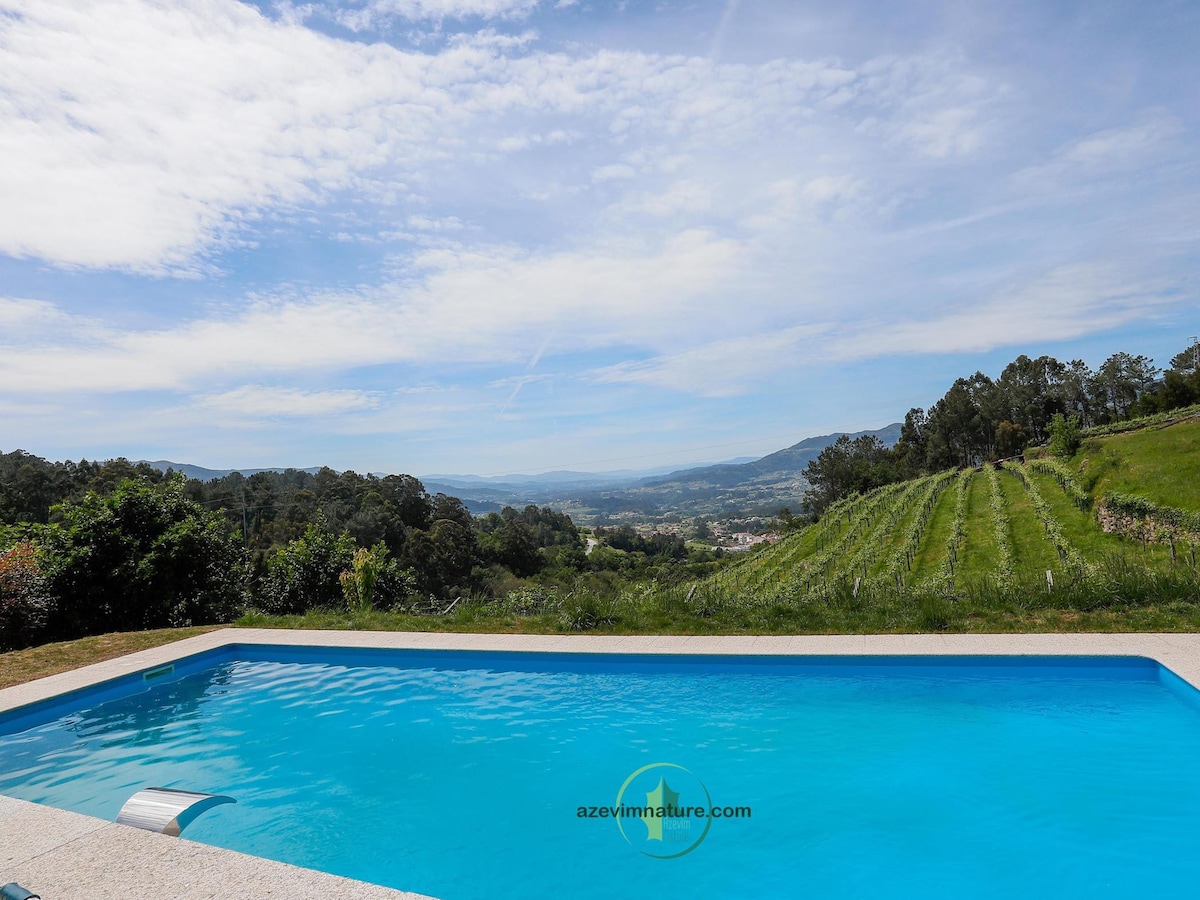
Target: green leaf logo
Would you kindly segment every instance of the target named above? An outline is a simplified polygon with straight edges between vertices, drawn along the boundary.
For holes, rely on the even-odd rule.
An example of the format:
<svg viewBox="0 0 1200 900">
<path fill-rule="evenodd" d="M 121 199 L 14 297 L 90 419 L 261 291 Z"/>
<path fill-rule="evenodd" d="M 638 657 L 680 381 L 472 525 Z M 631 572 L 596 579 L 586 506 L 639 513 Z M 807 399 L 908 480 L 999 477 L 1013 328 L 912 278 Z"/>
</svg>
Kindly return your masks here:
<svg viewBox="0 0 1200 900">
<path fill-rule="evenodd" d="M 645 855 L 663 859 L 677 858 L 688 854 L 704 841 L 713 820 L 705 814 L 712 806 L 711 798 L 705 785 L 689 770 L 675 763 L 659 762 L 641 767 L 629 775 L 618 792 L 615 803 L 618 813 L 616 819 L 619 830 L 628 843 Z M 625 818 L 639 818 L 646 830 L 644 840 L 636 827 L 633 837 L 624 827 Z M 669 775 L 675 783 L 674 790 L 666 780 Z M 637 798 L 642 796 L 646 797 L 643 805 Z M 635 811 L 627 815 L 623 814 L 632 807 Z"/>
</svg>

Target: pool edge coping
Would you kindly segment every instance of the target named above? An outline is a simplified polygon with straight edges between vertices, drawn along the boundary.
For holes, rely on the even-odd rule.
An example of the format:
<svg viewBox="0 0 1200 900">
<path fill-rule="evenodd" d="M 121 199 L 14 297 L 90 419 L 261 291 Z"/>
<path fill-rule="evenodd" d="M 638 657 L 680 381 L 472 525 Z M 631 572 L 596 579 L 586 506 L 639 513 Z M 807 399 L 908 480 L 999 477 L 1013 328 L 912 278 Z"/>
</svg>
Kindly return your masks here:
<svg viewBox="0 0 1200 900">
<path fill-rule="evenodd" d="M 268 645 L 415 650 L 555 652 L 637 655 L 846 656 L 1128 656 L 1149 658 L 1200 691 L 1200 634 L 1172 633 L 797 635 L 720 636 L 552 635 L 465 633 L 336 631 L 247 628 L 224 628 L 0 690 L 0 713 L 231 645 Z M 8 864 L 0 880 L 30 880 L 31 889 L 62 898 L 91 897 L 99 885 L 113 886 L 112 872 L 121 872 L 127 883 L 151 885 L 162 900 L 197 896 L 196 888 L 215 879 L 227 889 L 256 884 L 287 887 L 289 897 L 417 900 L 421 896 L 177 838 L 171 838 L 0 795 L 0 822 L 35 822 L 38 833 L 60 833 L 71 837 L 47 848 L 32 844 L 26 851 L 0 850 L 0 862 Z"/>
</svg>

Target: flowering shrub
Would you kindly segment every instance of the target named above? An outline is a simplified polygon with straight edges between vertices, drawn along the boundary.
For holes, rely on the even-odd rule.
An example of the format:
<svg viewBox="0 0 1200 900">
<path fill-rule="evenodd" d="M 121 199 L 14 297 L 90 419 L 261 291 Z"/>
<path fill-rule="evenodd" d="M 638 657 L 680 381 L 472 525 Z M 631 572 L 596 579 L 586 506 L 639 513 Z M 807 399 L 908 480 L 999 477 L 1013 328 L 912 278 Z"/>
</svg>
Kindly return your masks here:
<svg viewBox="0 0 1200 900">
<path fill-rule="evenodd" d="M 0 650 L 10 650 L 30 645 L 40 637 L 46 625 L 51 607 L 51 600 L 44 576 L 38 564 L 36 549 L 32 542 L 23 541 L 0 553 Z"/>
</svg>

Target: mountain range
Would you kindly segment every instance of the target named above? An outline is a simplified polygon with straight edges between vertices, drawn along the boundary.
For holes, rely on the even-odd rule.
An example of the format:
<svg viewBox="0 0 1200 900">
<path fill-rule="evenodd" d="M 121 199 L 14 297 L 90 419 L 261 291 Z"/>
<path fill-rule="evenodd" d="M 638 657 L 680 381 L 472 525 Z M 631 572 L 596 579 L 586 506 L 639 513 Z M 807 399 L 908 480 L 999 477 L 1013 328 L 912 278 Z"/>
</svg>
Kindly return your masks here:
<svg viewBox="0 0 1200 900">
<path fill-rule="evenodd" d="M 760 458 L 740 458 L 716 464 L 673 470 L 666 468 L 604 472 L 553 471 L 534 475 L 481 476 L 471 475 L 429 475 L 420 477 L 428 492 L 457 496 L 476 514 L 529 503 L 562 509 L 584 523 L 629 517 L 652 518 L 675 515 L 735 517 L 776 514 L 783 505 L 799 510 L 807 484 L 803 474 L 807 465 L 844 433 L 839 432 L 809 438 Z M 284 467 L 245 469 L 214 469 L 160 460 L 144 462 L 161 470 L 173 469 L 191 478 L 208 481 L 238 471 L 247 476 L 264 471 L 285 471 Z M 889 447 L 897 441 L 901 426 L 896 422 L 881 429 L 851 433 L 850 438 L 873 434 Z M 300 470 L 315 474 L 320 466 Z"/>
</svg>

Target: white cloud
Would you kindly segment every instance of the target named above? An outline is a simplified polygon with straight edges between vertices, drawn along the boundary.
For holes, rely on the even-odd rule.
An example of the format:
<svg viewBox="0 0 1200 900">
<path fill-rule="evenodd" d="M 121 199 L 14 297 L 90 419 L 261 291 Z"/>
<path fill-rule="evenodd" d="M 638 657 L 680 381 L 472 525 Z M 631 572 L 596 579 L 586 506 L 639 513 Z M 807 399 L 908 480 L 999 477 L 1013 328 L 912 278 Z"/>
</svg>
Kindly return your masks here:
<svg viewBox="0 0 1200 900">
<path fill-rule="evenodd" d="M 840 360 L 946 353 L 979 353 L 1007 346 L 1020 346 L 1050 341 L 1064 341 L 1109 330 L 1147 316 L 1156 307 L 1166 307 L 1181 300 L 1171 290 L 1179 285 L 1166 278 L 1141 275 L 1134 267 L 1112 263 L 1088 263 L 1058 267 L 1027 284 L 1007 289 L 975 302 L 967 302 L 932 316 L 912 316 L 869 322 L 834 337 L 823 351 L 828 358 Z"/>
<path fill-rule="evenodd" d="M 1146 55 L 1111 62 L 1114 79 L 1079 90 L 1080 58 L 1113 58 L 1108 40 L 1061 55 L 1060 33 L 1036 31 L 1018 14 L 1013 32 L 1031 38 L 1010 56 L 975 16 L 872 16 L 870 21 L 776 3 L 661 4 L 639 20 L 638 51 L 611 49 L 632 23 L 604 3 L 555 14 L 553 0 L 320 0 L 258 4 L 219 0 L 0 0 L 0 254 L 13 298 L 0 299 L 0 398 L 8 434 L 99 436 L 124 453 L 131 435 L 220 448 L 223 426 L 273 447 L 322 446 L 327 434 L 422 434 L 438 452 L 498 451 L 496 422 L 508 422 L 512 453 L 537 453 L 586 427 L 640 441 L 685 408 L 695 424 L 719 407 L 733 430 L 781 405 L 798 416 L 823 402 L 825 422 L 861 397 L 802 389 L 848 362 L 891 357 L 871 395 L 884 406 L 904 390 L 906 358 L 928 353 L 922 372 L 963 370 L 950 354 L 1069 341 L 1079 356 L 1111 339 L 1100 332 L 1190 312 L 1198 219 L 1187 57 Z M 205 280 L 183 288 L 138 276 L 189 273 Z M 409 441 L 345 441 L 387 456 Z M 362 30 L 347 41 L 337 22 Z"/>
<path fill-rule="evenodd" d="M 379 405 L 379 398 L 367 392 L 356 390 L 334 390 L 306 391 L 293 388 L 256 385 L 246 385 L 224 393 L 204 395 L 198 398 L 198 405 L 214 410 L 255 418 L 331 416 L 358 410 L 370 409 Z"/>
<path fill-rule="evenodd" d="M 415 230 L 439 232 L 450 231 L 462 231 L 466 225 L 456 216 L 436 217 L 413 215 L 407 218 L 407 226 Z"/>
<path fill-rule="evenodd" d="M 769 377 L 774 366 L 782 364 L 790 369 L 808 362 L 813 340 L 827 329 L 828 325 L 802 325 L 772 332 L 751 334 L 713 342 L 647 360 L 623 362 L 593 371 L 587 378 L 595 383 L 619 383 L 651 385 L 708 397 L 734 396 L 752 392 L 765 376 Z"/>
<path fill-rule="evenodd" d="M 1058 155 L 1061 160 L 1092 170 L 1099 170 L 1142 165 L 1168 142 L 1182 132 L 1181 123 L 1173 116 L 1160 110 L 1152 110 L 1144 114 L 1139 121 L 1129 126 L 1098 131 L 1063 147 Z"/>
<path fill-rule="evenodd" d="M 596 168 L 592 173 L 592 180 L 596 182 L 600 182 L 631 179 L 637 175 L 637 171 L 631 166 L 624 164 L 612 164 Z"/>
<path fill-rule="evenodd" d="M 869 61 L 861 67 L 859 79 L 846 91 L 835 96 L 834 101 L 865 111 L 866 117 L 857 125 L 862 134 L 882 136 L 889 144 L 910 146 L 923 155 L 937 160 L 970 156 L 985 144 L 991 130 L 990 123 L 982 114 L 1008 92 L 1006 86 L 992 83 L 979 75 L 966 71 L 962 57 L 937 55 L 885 57 Z"/>
<path fill-rule="evenodd" d="M 82 6 L 68 0 L 0 0 L 11 15 L 0 17 L 0 152 L 7 163 L 0 171 L 0 252 L 64 265 L 154 272 L 195 270 L 209 251 L 252 239 L 258 219 L 299 205 L 314 207 L 347 190 L 383 208 L 406 201 L 418 187 L 426 195 L 494 185 L 495 154 L 536 146 L 550 150 L 568 142 L 542 168 L 541 193 L 552 197 L 555 177 L 564 180 L 561 195 L 592 181 L 635 181 L 644 174 L 676 169 L 692 156 L 722 163 L 725 178 L 741 179 L 747 150 L 761 161 L 793 160 L 796 139 L 828 152 L 879 134 L 935 156 L 970 153 L 984 132 L 979 113 L 990 98 L 988 85 L 961 73 L 962 61 L 920 57 L 866 64 L 858 70 L 830 61 L 773 60 L 754 65 L 719 65 L 701 58 L 606 50 L 547 52 L 536 48 L 532 33 L 459 35 L 432 54 L 334 39 L 302 26 L 299 14 L 272 21 L 233 0 L 186 0 L 166 5 L 135 0 L 102 0 Z M 388 0 L 393 12 L 413 17 L 518 15 L 532 8 L 533 0 Z M 608 163 L 619 146 L 623 162 Z"/>
<path fill-rule="evenodd" d="M 1170 157 L 1183 128 L 1179 119 L 1162 110 L 1146 110 L 1132 124 L 1097 131 L 1069 142 L 1058 148 L 1048 162 L 1026 168 L 1016 173 L 1014 180 L 1018 187 L 1030 191 L 1043 191 L 1060 183 L 1109 177 L 1123 173 L 1144 170 Z"/>
<path fill-rule="evenodd" d="M 824 174 L 804 179 L 784 179 L 767 184 L 755 198 L 751 213 L 743 220 L 748 227 L 765 232 L 785 232 L 798 225 L 841 220 L 858 216 L 871 216 L 880 212 L 888 205 L 869 192 L 869 186 L 864 179 L 844 174 Z"/>
<path fill-rule="evenodd" d="M 939 159 L 970 154 L 982 145 L 985 135 L 976 127 L 977 111 L 970 108 L 951 108 L 937 110 L 917 118 L 900 127 L 898 134 L 904 139 L 919 147 L 929 156 Z"/>
<path fill-rule="evenodd" d="M 0 297 L 0 340 L 10 339 L 18 333 L 29 329 L 40 328 L 59 323 L 66 318 L 52 303 L 39 300 Z"/>
<path fill-rule="evenodd" d="M 401 19 L 413 22 L 476 18 L 489 19 L 517 19 L 527 17 L 539 4 L 540 0 L 373 0 L 360 9 L 338 10 L 337 19 L 355 30 L 370 28 L 394 19 Z"/>
<path fill-rule="evenodd" d="M 663 218 L 680 215 L 695 216 L 709 211 L 713 205 L 712 190 L 704 184 L 693 181 L 679 181 L 673 183 L 664 191 L 652 194 L 632 195 L 622 202 L 617 208 L 622 212 L 642 213 L 657 218 Z"/>
<path fill-rule="evenodd" d="M 36 256 L 71 265 L 151 269 L 189 264 L 197 247 L 236 235 L 238 225 L 257 210 L 310 197 L 313 184 L 343 184 L 353 170 L 382 163 L 388 157 L 387 135 L 405 120 L 419 133 L 425 129 L 420 119 L 391 106 L 390 122 L 378 121 L 373 134 L 362 133 L 367 111 L 417 83 L 383 53 L 348 50 L 305 29 L 270 23 L 248 7 L 222 2 L 162 6 L 115 0 L 87 5 L 12 0 L 5 4 L 15 15 L 0 18 L 0 47 L 7 62 L 0 72 L 2 97 L 0 192 L 7 200 L 0 222 L 0 250 L 14 256 Z"/>
<path fill-rule="evenodd" d="M 259 300 L 233 316 L 196 320 L 158 331 L 94 331 L 69 343 L 19 346 L 0 356 L 0 380 L 8 389 L 34 392 L 81 391 L 195 390 L 213 379 L 246 377 L 261 373 L 347 370 L 358 366 L 452 360 L 459 362 L 523 362 L 538 355 L 549 333 L 562 333 L 555 352 L 625 345 L 656 346 L 680 333 L 678 320 L 695 308 L 713 306 L 707 299 L 734 281 L 745 262 L 743 246 L 702 231 L 682 231 L 649 248 L 616 243 L 575 252 L 535 255 L 507 248 L 441 249 L 425 251 L 412 260 L 412 270 L 422 277 L 372 290 Z M 723 328 L 721 315 L 708 315 L 697 327 Z"/>
<path fill-rule="evenodd" d="M 1067 341 L 1113 329 L 1145 317 L 1155 306 L 1164 310 L 1183 301 L 1172 289 L 1179 285 L 1165 278 L 1141 276 L 1132 267 L 1106 263 L 1064 266 L 1046 273 L 1028 284 L 1006 289 L 977 302 L 964 302 L 939 314 L 923 315 L 917 310 L 862 322 L 847 318 L 716 340 L 648 359 L 622 362 L 591 371 L 586 377 L 594 383 L 650 385 L 700 396 L 719 397 L 753 393 L 778 373 L 833 363 L 916 355 L 981 353 L 1004 347 L 1026 347 L 1050 341 Z"/>
</svg>

